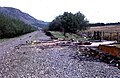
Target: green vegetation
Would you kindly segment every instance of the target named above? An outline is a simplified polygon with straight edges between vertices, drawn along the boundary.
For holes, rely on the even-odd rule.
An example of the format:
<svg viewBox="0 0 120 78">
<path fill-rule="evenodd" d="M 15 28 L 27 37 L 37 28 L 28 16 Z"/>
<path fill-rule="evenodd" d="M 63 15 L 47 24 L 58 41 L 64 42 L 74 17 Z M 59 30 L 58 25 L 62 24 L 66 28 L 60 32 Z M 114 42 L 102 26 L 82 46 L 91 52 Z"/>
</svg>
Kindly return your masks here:
<svg viewBox="0 0 120 78">
<path fill-rule="evenodd" d="M 56 31 L 48 31 L 56 38 L 61 38 L 67 40 L 73 39 L 78 40 L 84 41 L 89 39 L 88 38 L 84 39 L 86 38 L 81 38 L 81 37 L 73 33 L 66 33 L 66 36 L 64 36 L 62 32 Z"/>
<path fill-rule="evenodd" d="M 0 16 L 0 39 L 5 38 L 9 38 L 17 36 L 31 32 L 37 29 L 35 29 L 35 28 L 27 24 L 26 24 L 23 22 L 17 19 L 13 18 L 10 17 L 6 15 L 1 13 Z"/>
<path fill-rule="evenodd" d="M 56 38 L 65 38 L 65 37 L 61 32 L 55 31 L 50 31 L 51 34 Z"/>
<path fill-rule="evenodd" d="M 84 30 L 88 28 L 88 22 L 84 15 L 83 14 L 79 12 L 75 14 L 70 13 L 66 12 L 63 13 L 65 14 L 57 16 L 49 25 L 49 30 L 52 31 L 60 31 L 64 33 L 65 36 L 66 34 L 67 33 L 77 33 L 79 31 Z"/>
<path fill-rule="evenodd" d="M 89 26 L 89 22 L 82 13 L 79 12 L 75 14 L 73 14 L 70 12 L 71 13 L 67 12 L 63 12 L 65 13 L 62 15 L 57 16 L 53 21 L 49 23 L 49 28 L 45 28 L 44 30 L 45 32 L 50 31 L 52 35 L 56 38 L 61 38 L 69 40 L 71 39 L 80 40 L 86 40 L 88 39 L 82 38 L 81 39 L 79 35 L 76 35 L 83 30 L 86 30 Z"/>
<path fill-rule="evenodd" d="M 117 46 L 116 47 L 120 48 L 120 44 L 116 44 L 113 46 Z"/>
<path fill-rule="evenodd" d="M 0 39 L 0 43 L 1 43 L 8 40 L 9 39 Z"/>
</svg>

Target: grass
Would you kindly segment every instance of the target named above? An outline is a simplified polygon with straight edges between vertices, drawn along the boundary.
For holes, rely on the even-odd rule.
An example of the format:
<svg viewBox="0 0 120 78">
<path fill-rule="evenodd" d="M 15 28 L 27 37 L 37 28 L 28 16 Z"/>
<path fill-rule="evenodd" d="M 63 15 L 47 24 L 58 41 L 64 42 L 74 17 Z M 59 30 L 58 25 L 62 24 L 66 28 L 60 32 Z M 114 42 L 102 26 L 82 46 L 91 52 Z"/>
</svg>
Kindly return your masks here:
<svg viewBox="0 0 120 78">
<path fill-rule="evenodd" d="M 56 38 L 65 38 L 65 37 L 61 32 L 55 31 L 50 31 L 52 35 Z"/>
<path fill-rule="evenodd" d="M 0 43 L 1 43 L 8 40 L 9 39 L 0 39 Z"/>
<path fill-rule="evenodd" d="M 56 38 L 61 38 L 66 40 L 70 40 L 71 39 L 84 41 L 88 40 L 88 38 L 81 38 L 79 35 L 71 33 L 66 33 L 66 36 L 64 36 L 62 32 L 54 31 L 50 31 L 52 35 Z"/>
<path fill-rule="evenodd" d="M 120 44 L 115 44 L 116 47 L 120 48 Z"/>
</svg>

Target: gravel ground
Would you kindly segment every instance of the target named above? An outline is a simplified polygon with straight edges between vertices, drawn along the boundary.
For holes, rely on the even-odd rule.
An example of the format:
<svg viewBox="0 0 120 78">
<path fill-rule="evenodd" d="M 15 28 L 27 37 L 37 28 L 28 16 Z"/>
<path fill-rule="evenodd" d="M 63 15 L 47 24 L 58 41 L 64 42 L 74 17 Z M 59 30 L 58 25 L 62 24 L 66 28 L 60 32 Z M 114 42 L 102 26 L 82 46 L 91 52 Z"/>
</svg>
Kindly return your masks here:
<svg viewBox="0 0 120 78">
<path fill-rule="evenodd" d="M 14 40 L 13 44 L 8 44 L 12 42 L 3 42 L 5 43 L 9 43 L 5 45 L 11 45 L 6 48 L 12 47 L 12 49 L 7 51 L 5 49 L 5 53 L 2 53 L 2 55 L 0 58 L 0 78 L 120 78 L 120 70 L 116 67 L 109 66 L 109 65 L 102 62 L 100 62 L 90 59 L 83 57 L 85 58 L 81 58 L 84 56 L 78 57 L 76 55 L 76 51 L 69 47 L 56 46 L 44 49 L 37 45 L 36 44 L 32 45 L 23 45 L 18 48 L 20 49 L 16 49 L 13 47 L 18 44 L 20 39 L 18 38 Z M 38 35 L 38 32 L 35 32 L 30 34 L 33 34 L 30 40 L 35 39 L 40 39 L 39 37 L 41 37 L 39 33 Z M 50 39 L 43 35 L 44 36 L 42 39 Z M 18 39 L 18 43 L 14 44 Z M 25 40 L 24 38 L 23 43 Z M 25 38 L 28 39 L 30 38 Z"/>
<path fill-rule="evenodd" d="M 39 40 L 49 40 L 51 39 L 47 36 L 41 31 L 34 31 L 36 32 L 29 33 L 25 35 L 18 37 L 9 39 L 5 41 L 0 43 L 0 57 L 3 53 L 8 52 L 9 52 L 14 49 L 14 47 L 19 45 L 20 44 L 25 44 L 27 40 L 28 41 Z"/>
</svg>

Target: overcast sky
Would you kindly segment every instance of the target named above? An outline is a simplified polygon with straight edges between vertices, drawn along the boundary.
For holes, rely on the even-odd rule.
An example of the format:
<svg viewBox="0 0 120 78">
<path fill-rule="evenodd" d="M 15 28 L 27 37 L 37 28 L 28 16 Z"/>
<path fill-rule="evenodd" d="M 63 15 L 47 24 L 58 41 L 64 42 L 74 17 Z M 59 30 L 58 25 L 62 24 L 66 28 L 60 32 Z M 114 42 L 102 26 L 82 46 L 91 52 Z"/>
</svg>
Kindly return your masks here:
<svg viewBox="0 0 120 78">
<path fill-rule="evenodd" d="M 49 22 L 51 21 L 57 16 L 64 13 L 65 12 L 70 12 L 75 13 L 79 11 L 84 14 L 89 21 L 93 23 L 100 22 L 105 22 L 103 23 L 110 22 L 120 22 L 120 0 L 0 0 L 0 6 L 5 7 L 13 7 L 21 10 L 22 11 L 27 13 L 31 15 L 39 20 L 41 20 Z"/>
</svg>

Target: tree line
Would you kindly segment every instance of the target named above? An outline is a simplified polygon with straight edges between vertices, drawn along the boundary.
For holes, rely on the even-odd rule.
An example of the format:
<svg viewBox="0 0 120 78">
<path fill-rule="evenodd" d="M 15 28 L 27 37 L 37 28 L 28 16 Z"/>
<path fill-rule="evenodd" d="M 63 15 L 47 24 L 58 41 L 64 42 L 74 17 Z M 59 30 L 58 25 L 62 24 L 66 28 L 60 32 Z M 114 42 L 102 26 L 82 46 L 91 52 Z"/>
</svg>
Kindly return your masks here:
<svg viewBox="0 0 120 78">
<path fill-rule="evenodd" d="M 9 38 L 17 36 L 31 32 L 37 29 L 35 28 L 30 25 L 26 24 L 23 22 L 17 19 L 9 17 L 10 16 L 0 13 L 0 38 Z"/>
<path fill-rule="evenodd" d="M 60 31 L 64 33 L 65 36 L 65 33 L 69 32 L 72 33 L 76 33 L 81 30 L 84 30 L 88 28 L 89 22 L 85 17 L 84 14 L 80 13 L 82 12 L 76 12 L 78 13 L 74 14 L 70 12 L 64 12 L 63 15 L 60 15 L 56 17 L 53 21 L 49 23 L 49 30 L 52 31 Z"/>
<path fill-rule="evenodd" d="M 120 22 L 115 22 L 117 23 L 90 23 L 89 26 L 92 27 L 96 26 L 100 26 L 113 25 L 120 25 Z"/>
</svg>

